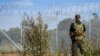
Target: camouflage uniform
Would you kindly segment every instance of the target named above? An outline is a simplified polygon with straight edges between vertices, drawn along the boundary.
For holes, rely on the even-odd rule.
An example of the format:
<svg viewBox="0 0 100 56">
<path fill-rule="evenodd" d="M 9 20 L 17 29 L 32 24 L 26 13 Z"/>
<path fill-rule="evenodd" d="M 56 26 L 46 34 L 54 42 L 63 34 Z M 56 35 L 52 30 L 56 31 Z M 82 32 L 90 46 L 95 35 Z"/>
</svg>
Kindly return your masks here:
<svg viewBox="0 0 100 56">
<path fill-rule="evenodd" d="M 70 33 L 71 31 L 73 35 L 71 36 L 72 44 L 72 56 L 78 56 L 78 48 L 79 48 L 82 55 L 84 52 L 83 40 L 84 38 L 85 27 L 84 24 L 80 23 L 81 24 L 73 23 L 72 24 L 70 28 Z"/>
</svg>

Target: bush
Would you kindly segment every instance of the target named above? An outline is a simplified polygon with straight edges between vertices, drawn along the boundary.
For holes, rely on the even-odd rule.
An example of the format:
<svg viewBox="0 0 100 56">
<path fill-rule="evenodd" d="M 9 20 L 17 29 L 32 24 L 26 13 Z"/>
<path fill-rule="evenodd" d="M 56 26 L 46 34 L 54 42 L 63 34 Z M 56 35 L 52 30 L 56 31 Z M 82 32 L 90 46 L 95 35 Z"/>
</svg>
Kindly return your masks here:
<svg viewBox="0 0 100 56">
<path fill-rule="evenodd" d="M 48 47 L 48 36 L 47 25 L 43 23 L 41 16 L 41 14 L 39 14 L 39 16 L 37 18 L 37 22 L 33 22 L 35 21 L 30 17 L 27 15 L 27 19 L 24 21 L 22 22 L 25 22 L 24 26 L 25 24 L 24 34 L 25 32 L 24 36 L 25 40 L 24 38 L 24 46 L 27 46 L 23 48 L 26 48 L 24 50 L 31 53 L 31 56 L 43 56 L 46 51 Z"/>
</svg>

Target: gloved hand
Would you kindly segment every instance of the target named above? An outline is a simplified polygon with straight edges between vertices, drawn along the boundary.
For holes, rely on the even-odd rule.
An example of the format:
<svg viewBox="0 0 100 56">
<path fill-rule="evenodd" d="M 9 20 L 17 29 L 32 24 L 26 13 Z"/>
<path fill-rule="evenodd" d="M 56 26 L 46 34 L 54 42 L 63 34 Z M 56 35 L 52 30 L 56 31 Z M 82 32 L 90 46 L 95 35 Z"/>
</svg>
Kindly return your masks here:
<svg viewBox="0 0 100 56">
<path fill-rule="evenodd" d="M 83 36 L 77 36 L 76 35 L 75 40 L 79 41 L 83 39 L 85 37 Z"/>
</svg>

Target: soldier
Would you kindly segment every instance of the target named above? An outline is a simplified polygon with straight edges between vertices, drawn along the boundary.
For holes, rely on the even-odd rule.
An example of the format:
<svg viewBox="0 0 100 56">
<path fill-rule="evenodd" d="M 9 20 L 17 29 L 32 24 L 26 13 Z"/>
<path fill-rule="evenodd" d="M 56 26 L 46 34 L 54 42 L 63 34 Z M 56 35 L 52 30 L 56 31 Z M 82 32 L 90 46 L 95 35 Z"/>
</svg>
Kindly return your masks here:
<svg viewBox="0 0 100 56">
<path fill-rule="evenodd" d="M 84 51 L 83 45 L 81 44 L 83 44 L 82 41 L 84 38 L 85 37 L 84 34 L 86 30 L 85 25 L 81 23 L 83 22 L 80 21 L 80 17 L 81 18 L 79 14 L 76 14 L 75 17 L 75 23 L 73 23 L 71 24 L 69 34 L 71 38 L 72 42 L 72 56 L 78 56 L 78 47 L 82 55 Z"/>
</svg>

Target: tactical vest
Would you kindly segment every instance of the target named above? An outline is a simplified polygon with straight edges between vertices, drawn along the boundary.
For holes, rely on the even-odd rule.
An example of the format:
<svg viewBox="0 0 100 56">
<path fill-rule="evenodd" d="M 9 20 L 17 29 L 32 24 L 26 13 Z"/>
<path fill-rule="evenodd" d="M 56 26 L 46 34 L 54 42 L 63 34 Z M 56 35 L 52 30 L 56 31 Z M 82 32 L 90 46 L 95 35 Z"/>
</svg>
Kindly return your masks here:
<svg viewBox="0 0 100 56">
<path fill-rule="evenodd" d="M 75 34 L 77 39 L 81 39 L 84 38 L 84 28 L 82 23 L 80 24 L 74 23 Z"/>
</svg>

